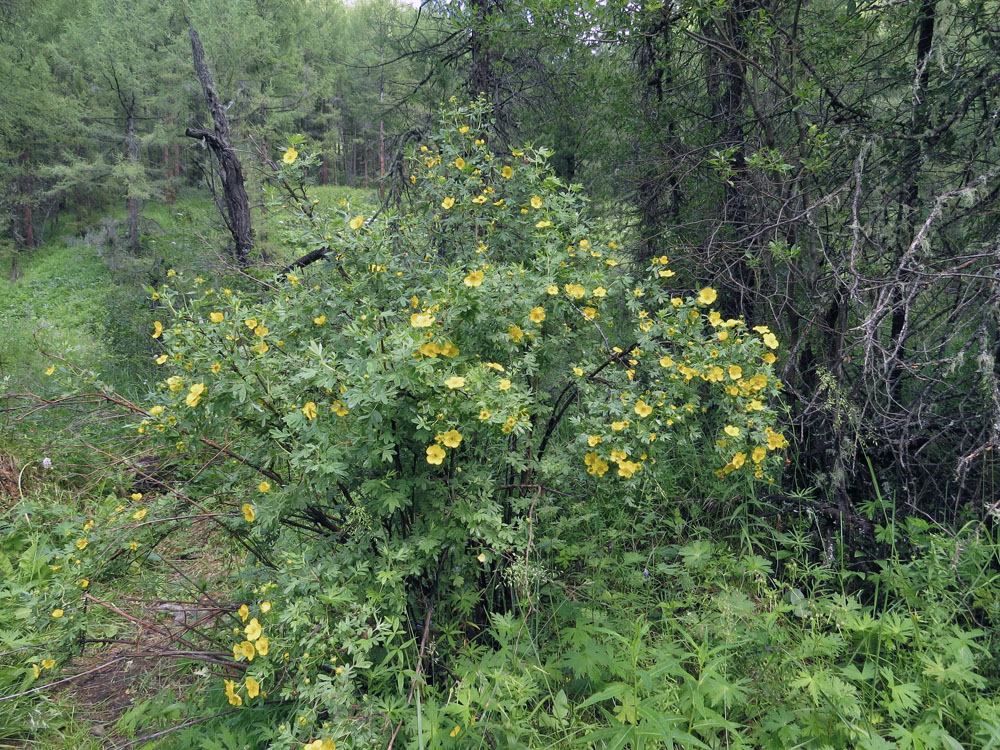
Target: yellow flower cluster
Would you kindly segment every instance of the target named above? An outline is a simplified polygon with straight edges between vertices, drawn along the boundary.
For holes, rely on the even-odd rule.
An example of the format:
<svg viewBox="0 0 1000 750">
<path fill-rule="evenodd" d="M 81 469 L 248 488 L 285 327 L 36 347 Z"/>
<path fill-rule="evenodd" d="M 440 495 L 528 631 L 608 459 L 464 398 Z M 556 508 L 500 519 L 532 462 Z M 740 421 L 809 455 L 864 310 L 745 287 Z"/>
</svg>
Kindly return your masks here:
<svg viewBox="0 0 1000 750">
<path fill-rule="evenodd" d="M 442 446 L 453 449 L 458 448 L 463 440 L 463 436 L 457 429 L 452 429 L 446 432 L 436 435 L 434 444 L 426 448 L 426 459 L 429 464 L 436 465 L 440 465 L 446 456 L 446 452 Z M 479 416 L 482 420 L 482 411 Z M 489 415 L 487 410 L 487 419 Z"/>
</svg>

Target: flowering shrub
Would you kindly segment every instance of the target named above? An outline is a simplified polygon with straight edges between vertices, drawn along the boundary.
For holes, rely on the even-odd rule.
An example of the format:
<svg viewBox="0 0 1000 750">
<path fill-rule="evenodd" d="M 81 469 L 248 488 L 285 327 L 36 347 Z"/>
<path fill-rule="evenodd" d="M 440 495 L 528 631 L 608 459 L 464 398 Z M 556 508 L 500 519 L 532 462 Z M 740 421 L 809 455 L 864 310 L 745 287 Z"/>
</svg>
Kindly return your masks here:
<svg viewBox="0 0 1000 750">
<path fill-rule="evenodd" d="M 624 502 L 683 493 L 706 496 L 771 480 L 783 463 L 784 438 L 775 428 L 778 383 L 773 370 L 779 343 L 769 329 L 720 315 L 712 287 L 685 293 L 666 256 L 631 270 L 613 238 L 587 217 L 585 200 L 546 170 L 544 151 L 490 152 L 481 105 L 449 111 L 437 132 L 408 155 L 410 202 L 407 213 L 370 219 L 357 211 L 310 222 L 316 243 L 332 246 L 326 261 L 283 276 L 259 297 L 173 277 L 153 295 L 163 308 L 151 334 L 162 343 L 162 380 L 150 399 L 139 432 L 198 468 L 184 486 L 183 497 L 217 514 L 252 557 L 235 582 L 238 607 L 222 625 L 234 669 L 218 682 L 218 699 L 242 710 L 271 704 L 282 716 L 263 732 L 273 747 L 375 746 L 393 731 L 415 738 L 419 716 L 430 747 L 469 741 L 478 747 L 493 721 L 488 696 L 467 690 L 449 703 L 448 686 L 458 679 L 450 653 L 482 654 L 482 629 L 529 600 L 542 571 L 532 564 L 532 546 L 545 537 L 535 512 L 538 499 L 618 496 Z M 286 150 L 282 169 L 298 169 L 299 151 Z"/>
</svg>

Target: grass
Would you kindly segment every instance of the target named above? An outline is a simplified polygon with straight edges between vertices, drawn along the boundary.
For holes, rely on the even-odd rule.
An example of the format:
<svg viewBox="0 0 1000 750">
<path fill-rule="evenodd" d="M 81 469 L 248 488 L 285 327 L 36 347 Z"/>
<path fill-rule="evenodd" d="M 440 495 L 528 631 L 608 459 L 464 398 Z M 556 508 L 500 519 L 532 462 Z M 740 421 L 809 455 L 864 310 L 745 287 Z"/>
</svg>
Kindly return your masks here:
<svg viewBox="0 0 1000 750">
<path fill-rule="evenodd" d="M 238 282 L 236 273 L 211 248 L 224 247 L 226 238 L 215 206 L 200 191 L 182 194 L 173 205 L 150 203 L 143 208 L 143 252 L 133 256 L 121 249 L 121 217 L 111 212 L 81 237 L 76 217 L 68 217 L 50 231 L 48 243 L 19 257 L 20 279 L 0 278 L 0 395 L 30 392 L 47 398 L 61 395 L 60 389 L 43 372 L 59 358 L 95 373 L 114 390 L 139 398 L 148 391 L 154 377 L 151 331 L 153 314 L 145 287 L 162 282 L 168 269 L 205 275 L 222 284 Z M 14 420 L 14 411 L 0 414 L 0 605 L 0 697 L 36 687 L 42 681 L 31 681 L 30 663 L 55 648 L 29 621 L 30 604 L 51 585 L 49 565 L 57 565 L 69 518 L 84 519 L 104 506 L 115 481 L 85 478 L 95 468 L 93 456 L 85 457 L 65 437 L 77 438 L 78 411 L 47 409 L 33 419 Z M 170 692 L 184 681 L 174 669 L 171 685 L 160 668 L 143 675 L 108 674 L 117 693 L 127 685 L 141 710 L 132 710 L 132 701 L 109 700 L 99 681 L 92 690 L 77 684 L 0 703 L 0 747 L 99 749 L 107 732 L 119 736 L 141 736 L 152 723 L 170 721 Z M 285 263 L 299 254 L 285 239 L 286 214 L 274 209 L 254 215 L 258 245 L 274 263 Z M 330 186 L 311 191 L 321 209 L 336 209 L 341 200 L 364 205 L 373 199 L 373 192 Z M 129 579 L 130 589 L 117 594 L 148 594 L 158 584 L 146 574 Z M 204 549 L 204 540 L 171 539 L 169 547 L 183 543 L 190 549 Z M 53 459 L 56 469 L 44 476 L 39 468 L 44 455 Z M 145 700 L 155 695 L 161 712 L 154 721 Z M 66 674 L 85 668 L 84 661 L 62 666 Z M 36 512 L 39 508 L 56 509 L 55 516 Z M 211 571 L 198 571 L 199 577 L 211 576 Z M 111 628 L 105 635 L 123 635 Z M 56 678 L 46 671 L 42 680 Z"/>
</svg>

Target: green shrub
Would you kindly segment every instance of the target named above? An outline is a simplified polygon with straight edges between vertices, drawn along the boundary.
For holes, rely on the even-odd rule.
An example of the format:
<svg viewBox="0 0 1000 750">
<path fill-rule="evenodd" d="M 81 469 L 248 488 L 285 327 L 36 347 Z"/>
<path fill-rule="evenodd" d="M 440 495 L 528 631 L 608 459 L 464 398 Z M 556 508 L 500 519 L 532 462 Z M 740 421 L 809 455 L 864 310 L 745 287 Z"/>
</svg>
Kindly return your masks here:
<svg viewBox="0 0 1000 750">
<path fill-rule="evenodd" d="M 632 272 L 620 259 L 618 244 L 587 216 L 585 199 L 548 172 L 541 150 L 492 154 L 484 142 L 486 110 L 477 104 L 449 111 L 437 131 L 409 155 L 411 200 L 407 212 L 370 219 L 349 211 L 309 220 L 313 246 L 330 245 L 328 260 L 275 281 L 263 277 L 259 296 L 175 274 L 152 297 L 163 307 L 152 333 L 162 344 L 163 379 L 145 406 L 139 434 L 189 467 L 184 485 L 150 505 L 144 500 L 95 528 L 92 549 L 120 548 L 135 520 L 175 517 L 184 501 L 218 518 L 249 556 L 226 599 L 242 603 L 216 634 L 233 666 L 220 675 L 209 700 L 241 708 L 230 727 L 253 726 L 257 737 L 281 749 L 325 738 L 356 747 L 374 747 L 395 731 L 404 742 L 428 747 L 479 746 L 488 735 L 531 746 L 539 735 L 527 718 L 548 678 L 518 652 L 526 619 L 537 611 L 539 586 L 548 577 L 537 545 L 546 543 L 538 521 L 600 497 L 615 503 L 668 502 L 676 492 L 722 497 L 772 480 L 783 464 L 784 437 L 776 429 L 775 337 L 768 329 L 725 318 L 713 309 L 714 289 L 684 294 L 664 257 Z M 283 167 L 291 180 L 300 168 L 290 156 Z M 496 692 L 488 692 L 481 674 L 497 676 Z"/>
</svg>

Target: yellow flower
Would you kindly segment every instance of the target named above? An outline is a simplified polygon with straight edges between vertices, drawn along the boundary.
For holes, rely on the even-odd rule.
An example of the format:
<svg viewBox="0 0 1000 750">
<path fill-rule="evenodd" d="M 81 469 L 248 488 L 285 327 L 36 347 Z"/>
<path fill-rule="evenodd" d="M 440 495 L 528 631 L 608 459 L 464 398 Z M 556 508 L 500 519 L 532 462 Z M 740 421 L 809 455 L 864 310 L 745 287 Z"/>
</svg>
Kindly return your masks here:
<svg viewBox="0 0 1000 750">
<path fill-rule="evenodd" d="M 256 641 L 262 634 L 262 629 L 257 619 L 253 617 L 244 629 L 246 636 L 249 641 Z"/>
<path fill-rule="evenodd" d="M 286 164 L 290 165 L 294 163 L 298 157 L 299 153 L 294 147 L 290 147 L 283 153 L 282 161 Z"/>
<path fill-rule="evenodd" d="M 576 376 L 581 377 L 584 375 L 584 370 L 578 366 L 573 366 L 573 371 Z"/>
<path fill-rule="evenodd" d="M 536 223 L 534 227 L 541 229 L 553 226 L 551 222 L 547 220 L 543 220 Z"/>
<path fill-rule="evenodd" d="M 461 730 L 460 726 L 456 725 L 450 733 L 449 736 L 452 738 L 457 737 Z"/>
<path fill-rule="evenodd" d="M 318 739 L 303 746 L 303 750 L 336 750 L 336 745 L 332 740 L 326 739 Z M 465 128 L 466 131 L 469 128 Z"/>
<path fill-rule="evenodd" d="M 728 425 L 724 427 L 724 432 L 731 437 L 738 437 L 740 434 L 740 428 L 736 426 L 732 425 Z"/>
<path fill-rule="evenodd" d="M 513 170 L 511 166 L 504 166 L 501 170 L 501 176 L 506 179 L 511 178 L 513 174 Z"/>
<path fill-rule="evenodd" d="M 763 361 L 768 364 L 772 364 L 778 359 L 772 352 L 767 352 L 762 357 Z"/>
<path fill-rule="evenodd" d="M 626 460 L 623 460 L 618 463 L 618 475 L 628 479 L 637 471 L 642 468 L 642 464 L 639 462 L 634 462 Z"/>
<path fill-rule="evenodd" d="M 442 208 L 449 209 L 455 205 L 455 199 L 451 197 L 445 197 L 441 204 Z"/>
<path fill-rule="evenodd" d="M 679 297 L 671 297 L 670 301 L 673 307 L 679 307 L 683 305 L 683 299 Z"/>
<path fill-rule="evenodd" d="M 776 349 L 779 345 L 778 339 L 776 337 L 773 333 L 768 332 L 763 335 L 763 341 L 766 346 L 771 349 Z"/>
<path fill-rule="evenodd" d="M 586 294 L 585 288 L 577 284 L 565 284 L 564 288 L 567 294 L 574 299 L 582 299 Z"/>
<path fill-rule="evenodd" d="M 438 445 L 432 445 L 426 448 L 426 459 L 429 464 L 440 465 L 443 461 L 446 455 L 445 450 Z"/>
<path fill-rule="evenodd" d="M 242 699 L 235 691 L 235 682 L 232 680 L 225 680 L 225 692 L 230 704 L 235 706 L 239 706 L 243 703 Z"/>
<path fill-rule="evenodd" d="M 489 419 L 491 415 L 490 410 L 484 408 L 480 410 L 478 417 L 479 419 L 484 421 Z"/>
<path fill-rule="evenodd" d="M 766 449 L 762 446 L 756 446 L 753 450 L 752 455 L 752 459 L 754 463 L 761 463 L 766 456 Z"/>
<path fill-rule="evenodd" d="M 603 441 L 603 436 L 599 435 L 589 435 L 587 441 L 589 447 L 595 447 Z"/>
<path fill-rule="evenodd" d="M 459 132 L 459 133 L 464 134 L 468 133 L 469 129 L 469 126 L 462 126 L 458 128 Z"/>
<path fill-rule="evenodd" d="M 265 601 L 260 604 L 260 608 L 261 612 L 266 614 L 271 610 L 272 606 L 269 601 Z"/>
<path fill-rule="evenodd" d="M 85 578 L 81 578 L 80 580 L 79 578 L 79 584 L 81 588 L 86 588 L 88 587 L 90 582 L 89 579 Z"/>
<path fill-rule="evenodd" d="M 258 324 L 257 320 L 253 318 L 249 318 L 244 321 L 246 327 L 252 330 L 256 328 Z"/>
<path fill-rule="evenodd" d="M 64 609 L 58 608 L 51 612 L 51 617 L 57 619 L 63 617 L 64 613 Z"/>
<path fill-rule="evenodd" d="M 543 204 L 543 200 L 538 196 L 534 196 L 530 199 L 530 203 L 533 208 L 537 209 L 541 208 Z"/>
<path fill-rule="evenodd" d="M 667 356 L 663 356 L 659 361 L 660 366 L 665 368 L 669 368 L 675 364 L 671 357 Z"/>
<path fill-rule="evenodd" d="M 142 520 L 146 517 L 148 510 L 144 508 L 139 510 L 132 514 L 132 518 L 138 521 Z"/>
<path fill-rule="evenodd" d="M 477 204 L 481 204 L 485 203 L 487 199 L 485 195 L 479 195 L 472 199 L 471 203 Z"/>
<path fill-rule="evenodd" d="M 259 493 L 267 493 L 271 490 L 271 485 L 268 481 L 264 480 L 259 483 L 258 487 Z"/>
<path fill-rule="evenodd" d="M 475 270 L 463 279 L 464 284 L 469 287 L 478 287 L 482 284 L 484 277 L 484 272 L 481 270 Z"/>
<path fill-rule="evenodd" d="M 154 332 L 151 336 L 155 339 L 158 338 L 162 335 L 163 329 L 164 331 L 163 324 L 159 321 L 154 321 Z"/>
<path fill-rule="evenodd" d="M 436 358 L 441 352 L 439 345 L 432 341 L 423 344 L 419 349 L 421 355 L 431 358 Z"/>
<path fill-rule="evenodd" d="M 56 663 L 54 659 L 42 659 L 41 664 L 42 668 L 47 669 L 52 669 Z"/>
<path fill-rule="evenodd" d="M 162 354 L 155 359 L 156 364 L 161 365 L 165 364 L 168 359 L 168 355 Z"/>
<path fill-rule="evenodd" d="M 245 520 L 248 523 L 252 523 L 255 519 L 255 512 L 252 506 L 247 503 L 243 504 L 241 509 Z"/>
<path fill-rule="evenodd" d="M 545 320 L 546 314 L 542 306 L 535 306 L 529 313 L 529 317 L 532 322 L 536 323 L 540 323 Z"/>
<path fill-rule="evenodd" d="M 445 433 L 438 435 L 436 439 L 449 448 L 457 448 L 462 441 L 463 437 L 461 433 L 454 429 L 453 429 Z"/>
<path fill-rule="evenodd" d="M 634 408 L 634 412 L 639 416 L 644 418 L 650 415 L 653 411 L 652 407 L 645 403 L 644 400 L 640 399 L 637 402 Z"/>
<path fill-rule="evenodd" d="M 788 446 L 788 442 L 782 433 L 776 433 L 769 427 L 764 429 L 767 436 L 767 447 L 771 450 L 779 450 Z"/>
<path fill-rule="evenodd" d="M 585 455 L 584 461 L 588 468 L 586 473 L 593 475 L 602 476 L 609 470 L 609 465 L 607 462 L 600 458 L 598 454 L 594 452 L 590 452 Z"/>
<path fill-rule="evenodd" d="M 224 319 L 224 313 L 220 312 L 212 312 L 209 316 L 211 322 L 216 323 L 221 323 Z"/>
<path fill-rule="evenodd" d="M 256 698 L 259 694 L 260 690 L 260 686 L 258 681 L 251 677 L 247 677 L 245 682 L 248 698 Z"/>
<path fill-rule="evenodd" d="M 249 610 L 246 604 L 242 604 L 237 611 L 237 613 L 241 619 L 241 621 L 245 622 L 249 616 Z"/>
<path fill-rule="evenodd" d="M 589 320 L 595 320 L 599 316 L 595 307 L 588 306 L 583 309 L 582 314 Z"/>
<path fill-rule="evenodd" d="M 454 376 L 447 378 L 444 382 L 447 387 L 452 390 L 459 389 L 465 386 L 466 382 L 466 378 L 459 376 Z"/>
<path fill-rule="evenodd" d="M 133 501 L 138 501 L 142 500 L 143 496 L 142 493 L 132 493 L 130 496 Z"/>
<path fill-rule="evenodd" d="M 204 383 L 197 383 L 190 387 L 189 392 L 185 398 L 185 402 L 189 407 L 193 407 L 197 406 L 205 389 Z"/>
<path fill-rule="evenodd" d="M 739 380 L 742 376 L 742 368 L 738 365 L 731 365 L 728 367 L 728 371 L 729 377 L 733 380 Z"/>
<path fill-rule="evenodd" d="M 729 337 L 729 332 L 725 330 L 722 330 L 717 333 L 717 337 L 719 341 L 726 341 Z"/>
<path fill-rule="evenodd" d="M 76 541 L 75 545 L 78 550 L 83 551 L 88 545 L 90 541 L 86 538 L 81 538 Z"/>
<path fill-rule="evenodd" d="M 602 286 L 598 286 L 593 290 L 592 295 L 596 298 L 603 298 L 607 295 L 607 290 Z"/>
<path fill-rule="evenodd" d="M 31 666 L 33 671 L 33 676 L 37 679 L 41 673 L 41 669 L 40 669 L 38 664 L 32 662 Z"/>
<path fill-rule="evenodd" d="M 269 649 L 269 642 L 268 638 L 264 637 L 260 637 L 255 644 L 257 653 L 262 656 L 267 656 Z M 263 605 L 262 610 L 263 612 Z"/>
<path fill-rule="evenodd" d="M 315 402 L 309 401 L 301 408 L 301 412 L 307 419 L 311 421 L 316 418 L 317 414 L 317 408 Z"/>
<path fill-rule="evenodd" d="M 314 318 L 313 321 L 315 325 L 319 326 L 324 325 L 327 319 L 325 315 L 321 315 Z"/>
<path fill-rule="evenodd" d="M 422 328 L 430 327 L 435 321 L 435 316 L 428 314 L 419 314 L 415 313 L 410 316 L 411 327 Z"/>
<path fill-rule="evenodd" d="M 466 166 L 466 162 L 462 157 L 458 157 L 455 161 L 454 164 L 457 169 L 462 170 Z"/>
<path fill-rule="evenodd" d="M 511 381 L 508 379 L 500 379 L 498 386 L 499 390 L 506 391 L 510 389 L 511 385 Z"/>
<path fill-rule="evenodd" d="M 739 469 L 744 465 L 746 458 L 746 454 L 742 452 L 737 452 L 734 456 L 730 463 L 734 469 Z"/>
<path fill-rule="evenodd" d="M 713 304 L 717 297 L 717 293 L 712 287 L 707 287 L 700 290 L 697 298 L 699 303 L 705 305 Z"/>
<path fill-rule="evenodd" d="M 240 654 L 250 661 L 252 661 L 256 654 L 255 646 L 249 641 L 243 641 L 238 646 Z"/>
<path fill-rule="evenodd" d="M 481 553 L 477 556 L 477 560 L 481 563 L 485 563 L 486 561 L 486 557 L 485 553 Z"/>
<path fill-rule="evenodd" d="M 53 375 L 56 369 L 56 367 L 54 364 L 44 371 L 45 375 L 49 376 Z M 166 358 L 166 355 L 162 355 L 165 362 Z"/>
<path fill-rule="evenodd" d="M 658 271 L 658 276 L 662 278 L 667 278 L 671 277 L 675 275 L 675 271 L 663 269 Z"/>
<path fill-rule="evenodd" d="M 746 411 L 763 411 L 764 408 L 762 402 L 756 399 L 752 399 L 746 406 Z"/>
<path fill-rule="evenodd" d="M 443 356 L 451 358 L 455 357 L 459 354 L 459 350 L 453 343 L 449 342 L 440 348 L 439 353 Z"/>
<path fill-rule="evenodd" d="M 511 325 L 508 329 L 508 334 L 511 339 L 514 343 L 518 343 L 523 337 L 523 330 L 519 326 L 515 325 Z"/>
<path fill-rule="evenodd" d="M 350 229 L 356 231 L 361 228 L 364 222 L 364 216 L 360 215 L 354 217 L 349 221 L 349 225 Z"/>
<path fill-rule="evenodd" d="M 554 285 L 549 285 L 546 290 L 548 295 L 558 295 L 559 291 L 558 286 Z"/>
<path fill-rule="evenodd" d="M 218 362 L 214 362 L 210 368 L 210 370 L 214 375 L 214 373 L 218 373 L 221 369 L 221 364 Z"/>
<path fill-rule="evenodd" d="M 256 336 L 262 338 L 266 336 L 270 332 L 268 328 L 261 323 L 260 325 L 256 326 L 253 331 Z"/>
<path fill-rule="evenodd" d="M 615 431 L 621 431 L 625 429 L 628 425 L 628 421 L 616 421 L 611 424 L 612 429 Z"/>
</svg>

